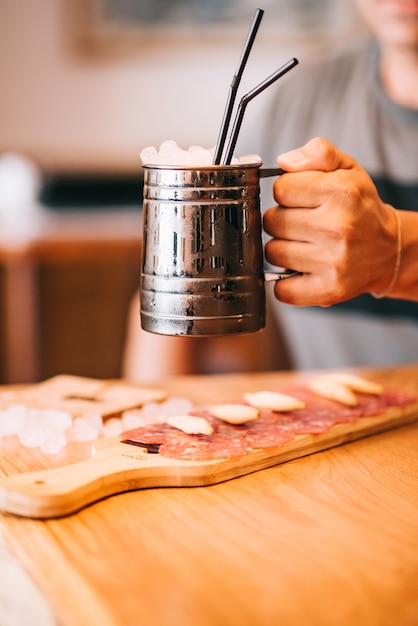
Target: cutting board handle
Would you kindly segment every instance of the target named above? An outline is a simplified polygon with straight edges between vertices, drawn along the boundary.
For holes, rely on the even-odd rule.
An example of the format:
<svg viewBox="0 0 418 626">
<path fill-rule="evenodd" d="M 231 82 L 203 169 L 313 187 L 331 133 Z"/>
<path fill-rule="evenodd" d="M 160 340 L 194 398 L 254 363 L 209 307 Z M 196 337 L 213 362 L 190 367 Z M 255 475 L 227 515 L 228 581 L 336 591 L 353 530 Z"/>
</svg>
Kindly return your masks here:
<svg viewBox="0 0 418 626">
<path fill-rule="evenodd" d="M 134 489 L 158 486 L 164 486 L 164 481 L 171 485 L 176 482 L 170 467 L 175 464 L 177 474 L 182 466 L 181 462 L 149 454 L 141 448 L 124 444 L 115 439 L 113 443 L 101 449 L 91 458 L 69 465 L 11 476 L 0 480 L 0 509 L 23 516 L 39 518 L 50 518 L 70 514 L 95 501 L 113 494 Z"/>
</svg>

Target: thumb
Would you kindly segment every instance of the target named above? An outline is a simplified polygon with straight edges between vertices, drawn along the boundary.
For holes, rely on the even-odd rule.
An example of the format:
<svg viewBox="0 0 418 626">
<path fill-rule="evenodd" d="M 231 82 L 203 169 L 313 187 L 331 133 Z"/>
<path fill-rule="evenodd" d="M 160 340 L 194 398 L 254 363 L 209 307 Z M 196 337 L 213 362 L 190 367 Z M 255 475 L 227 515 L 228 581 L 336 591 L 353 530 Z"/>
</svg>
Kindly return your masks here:
<svg viewBox="0 0 418 626">
<path fill-rule="evenodd" d="M 310 170 L 323 171 L 323 172 L 334 171 L 338 169 L 351 169 L 358 167 L 356 161 L 351 157 L 340 151 L 332 144 L 324 138 L 317 137 L 312 139 L 300 148 L 282 154 L 277 157 L 277 162 L 280 167 L 286 171 L 291 172 Z"/>
</svg>

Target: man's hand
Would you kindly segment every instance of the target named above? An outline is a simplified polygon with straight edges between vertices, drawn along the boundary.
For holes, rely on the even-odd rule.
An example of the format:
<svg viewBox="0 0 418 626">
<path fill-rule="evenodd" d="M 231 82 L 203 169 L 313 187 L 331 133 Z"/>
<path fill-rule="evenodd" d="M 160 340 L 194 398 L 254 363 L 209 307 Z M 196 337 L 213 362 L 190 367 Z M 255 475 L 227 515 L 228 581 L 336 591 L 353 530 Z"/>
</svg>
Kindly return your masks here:
<svg viewBox="0 0 418 626">
<path fill-rule="evenodd" d="M 393 207 L 382 202 L 370 177 L 351 157 L 341 152 L 325 139 L 315 138 L 299 149 L 280 155 L 277 159 L 278 165 L 286 171 L 274 184 L 274 198 L 279 205 L 267 210 L 264 217 L 264 230 L 274 238 L 266 243 L 266 259 L 274 265 L 298 271 L 303 275 L 275 283 L 275 296 L 281 301 L 296 305 L 313 305 L 328 306 L 349 299 L 366 292 L 383 292 L 390 283 L 396 263 L 397 247 L 397 221 Z"/>
</svg>

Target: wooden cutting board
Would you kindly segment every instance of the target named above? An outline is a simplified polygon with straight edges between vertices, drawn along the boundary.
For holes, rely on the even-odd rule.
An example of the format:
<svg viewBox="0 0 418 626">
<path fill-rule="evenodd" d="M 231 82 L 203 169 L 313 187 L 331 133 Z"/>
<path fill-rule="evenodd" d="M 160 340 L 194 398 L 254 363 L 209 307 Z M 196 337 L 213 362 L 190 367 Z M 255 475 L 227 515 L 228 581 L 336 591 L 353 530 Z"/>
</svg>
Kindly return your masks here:
<svg viewBox="0 0 418 626">
<path fill-rule="evenodd" d="M 0 480 L 0 509 L 21 516 L 36 518 L 52 518 L 68 515 L 102 498 L 125 491 L 156 487 L 188 487 L 212 485 L 352 441 L 412 423 L 418 419 L 418 403 L 405 407 L 393 407 L 380 416 L 362 418 L 353 423 L 336 425 L 324 434 L 296 436 L 292 441 L 275 448 L 256 450 L 242 457 L 226 460 L 202 461 L 179 461 L 148 453 L 139 447 L 120 442 L 116 439 L 103 440 L 98 443 L 94 457 L 71 465 L 11 476 Z"/>
</svg>

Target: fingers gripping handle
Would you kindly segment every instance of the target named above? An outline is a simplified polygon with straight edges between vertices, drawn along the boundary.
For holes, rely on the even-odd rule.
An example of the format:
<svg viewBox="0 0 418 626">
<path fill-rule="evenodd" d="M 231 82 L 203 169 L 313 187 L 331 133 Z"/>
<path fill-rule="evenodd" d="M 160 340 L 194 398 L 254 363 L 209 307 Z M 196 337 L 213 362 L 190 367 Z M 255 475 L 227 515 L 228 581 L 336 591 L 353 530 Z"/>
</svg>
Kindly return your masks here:
<svg viewBox="0 0 418 626">
<path fill-rule="evenodd" d="M 281 280 L 295 276 L 301 275 L 301 272 L 289 269 L 283 269 L 282 271 L 276 272 L 264 272 L 264 278 L 266 282 L 276 281 Z M 286 173 L 282 168 L 261 168 L 259 171 L 259 178 L 265 178 L 273 176 L 280 176 Z"/>
</svg>

